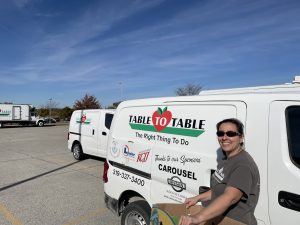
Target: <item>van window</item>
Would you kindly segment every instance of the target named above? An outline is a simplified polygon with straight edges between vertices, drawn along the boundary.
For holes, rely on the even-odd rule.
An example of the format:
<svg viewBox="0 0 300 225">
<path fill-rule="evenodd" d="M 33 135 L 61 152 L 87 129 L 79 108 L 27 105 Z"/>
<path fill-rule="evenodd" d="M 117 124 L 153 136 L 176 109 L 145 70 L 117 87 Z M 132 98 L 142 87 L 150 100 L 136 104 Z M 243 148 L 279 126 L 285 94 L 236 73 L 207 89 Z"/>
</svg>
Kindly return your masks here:
<svg viewBox="0 0 300 225">
<path fill-rule="evenodd" d="M 108 129 L 110 129 L 113 117 L 113 114 L 106 113 L 105 118 L 105 127 Z"/>
<path fill-rule="evenodd" d="M 286 117 L 288 141 L 289 151 L 292 161 L 296 166 L 300 168 L 300 140 L 299 136 L 300 124 L 300 106 L 291 106 L 286 109 Z"/>
</svg>

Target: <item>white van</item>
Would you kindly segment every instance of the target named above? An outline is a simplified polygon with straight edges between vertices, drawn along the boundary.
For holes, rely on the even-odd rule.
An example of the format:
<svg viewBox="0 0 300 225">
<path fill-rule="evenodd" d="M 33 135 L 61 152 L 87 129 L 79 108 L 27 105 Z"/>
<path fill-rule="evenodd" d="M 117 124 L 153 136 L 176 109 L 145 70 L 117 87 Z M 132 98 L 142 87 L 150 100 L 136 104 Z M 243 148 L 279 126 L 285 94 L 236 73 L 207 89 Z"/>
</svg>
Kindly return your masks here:
<svg viewBox="0 0 300 225">
<path fill-rule="evenodd" d="M 150 208 L 155 203 L 183 203 L 186 198 L 195 195 L 210 186 L 210 178 L 216 167 L 220 151 L 216 136 L 216 123 L 226 118 L 237 118 L 245 124 L 245 148 L 252 155 L 259 167 L 261 179 L 261 191 L 259 201 L 255 213 L 259 225 L 280 225 L 284 224 L 295 225 L 300 225 L 300 88 L 299 79 L 292 84 L 213 91 L 203 91 L 197 96 L 145 99 L 122 102 L 117 109 L 109 136 L 106 162 L 103 175 L 106 206 L 121 216 L 121 224 L 149 224 Z"/>
<path fill-rule="evenodd" d="M 88 109 L 86 110 L 77 110 L 73 112 L 71 118 L 69 126 L 68 137 L 68 149 L 72 151 L 74 158 L 78 160 L 82 159 L 85 153 L 86 154 L 106 158 L 106 148 L 108 136 L 110 128 L 114 113 L 114 110 L 102 109 Z"/>
</svg>

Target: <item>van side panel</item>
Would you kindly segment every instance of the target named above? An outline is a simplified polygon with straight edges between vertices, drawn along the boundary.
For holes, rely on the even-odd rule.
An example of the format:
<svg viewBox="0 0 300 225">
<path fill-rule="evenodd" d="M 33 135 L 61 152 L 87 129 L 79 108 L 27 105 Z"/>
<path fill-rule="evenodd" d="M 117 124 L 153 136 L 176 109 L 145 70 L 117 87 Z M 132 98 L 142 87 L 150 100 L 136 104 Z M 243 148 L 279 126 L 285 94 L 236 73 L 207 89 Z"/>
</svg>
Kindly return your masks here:
<svg viewBox="0 0 300 225">
<path fill-rule="evenodd" d="M 183 202 L 187 196 L 198 193 L 199 186 L 209 186 L 212 170 L 216 168 L 217 159 L 217 155 L 221 156 L 217 140 L 210 137 L 215 137 L 216 127 L 216 123 L 223 119 L 230 117 L 236 117 L 245 122 L 246 116 L 246 107 L 244 102 L 230 102 L 226 103 L 208 102 L 204 103 L 179 103 L 155 105 L 126 107 L 119 110 L 115 116 L 113 127 L 108 147 L 108 158 L 111 165 L 108 175 L 109 179 L 105 187 L 109 186 L 109 183 L 113 184 L 122 182 L 122 188 L 105 188 L 106 194 L 110 196 L 119 196 L 127 190 L 134 190 L 145 198 L 150 205 L 161 202 Z"/>
<path fill-rule="evenodd" d="M 168 105 L 168 109 L 172 114 L 172 126 L 177 129 L 177 132 L 172 132 L 168 134 L 157 132 L 154 133 L 157 137 L 152 155 L 152 185 L 151 189 L 152 203 L 170 202 L 175 202 L 182 203 L 188 197 L 198 194 L 200 186 L 209 187 L 210 183 L 211 175 L 216 168 L 217 160 L 224 156 L 219 146 L 216 136 L 216 124 L 220 121 L 226 118 L 238 118 L 245 123 L 245 113 L 246 107 L 244 103 L 240 102 L 229 102 L 225 104 L 214 102 L 207 102 L 205 103 L 191 103 Z M 185 133 L 180 131 L 190 131 L 199 132 L 194 135 L 193 133 Z M 171 140 L 168 142 L 164 141 L 167 139 Z"/>
</svg>

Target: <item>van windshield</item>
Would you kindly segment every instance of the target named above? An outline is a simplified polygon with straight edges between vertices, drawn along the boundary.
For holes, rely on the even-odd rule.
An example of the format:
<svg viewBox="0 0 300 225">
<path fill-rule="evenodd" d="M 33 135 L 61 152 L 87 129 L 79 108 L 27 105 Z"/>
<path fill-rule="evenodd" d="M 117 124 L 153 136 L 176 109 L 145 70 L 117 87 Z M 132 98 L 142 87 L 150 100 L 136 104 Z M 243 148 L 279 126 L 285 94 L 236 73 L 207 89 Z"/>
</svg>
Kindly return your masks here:
<svg viewBox="0 0 300 225">
<path fill-rule="evenodd" d="M 296 166 L 300 168 L 300 140 L 299 136 L 300 124 L 300 106 L 291 106 L 286 109 L 286 121 L 287 127 L 288 143 L 290 156 L 292 161 Z"/>
</svg>

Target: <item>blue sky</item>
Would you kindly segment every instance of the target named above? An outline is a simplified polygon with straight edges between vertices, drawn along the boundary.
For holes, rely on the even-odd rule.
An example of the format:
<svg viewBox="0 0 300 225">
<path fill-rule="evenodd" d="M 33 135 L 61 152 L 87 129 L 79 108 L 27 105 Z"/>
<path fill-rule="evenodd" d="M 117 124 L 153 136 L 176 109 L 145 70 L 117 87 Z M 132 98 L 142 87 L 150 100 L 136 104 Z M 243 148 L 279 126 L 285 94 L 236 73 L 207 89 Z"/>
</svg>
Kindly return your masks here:
<svg viewBox="0 0 300 225">
<path fill-rule="evenodd" d="M 296 74 L 300 75 L 300 1 L 294 0 L 139 0 L 1 0 L 0 7 L 0 102 L 29 103 L 39 107 L 47 104 L 51 97 L 60 107 L 73 106 L 76 99 L 81 99 L 86 93 L 96 96 L 104 107 L 121 100 L 175 95 L 175 89 L 189 83 L 201 85 L 205 89 L 231 88 L 249 86 L 279 84 L 290 82 Z"/>
</svg>

